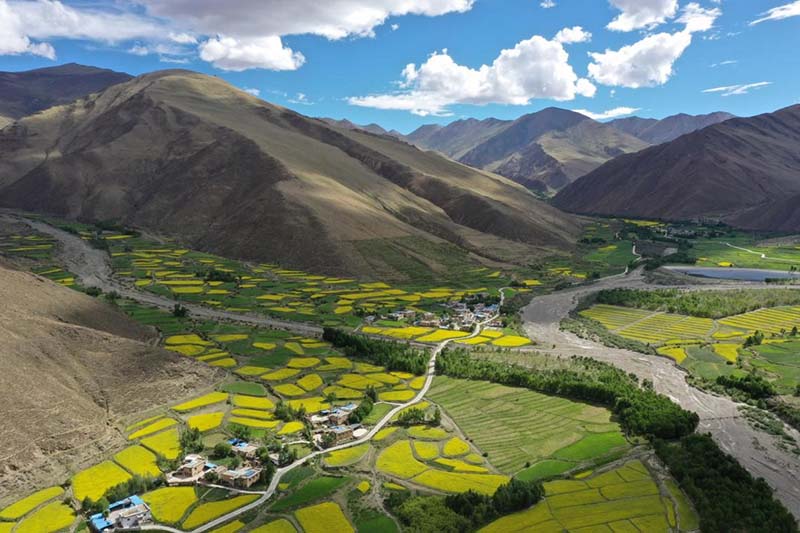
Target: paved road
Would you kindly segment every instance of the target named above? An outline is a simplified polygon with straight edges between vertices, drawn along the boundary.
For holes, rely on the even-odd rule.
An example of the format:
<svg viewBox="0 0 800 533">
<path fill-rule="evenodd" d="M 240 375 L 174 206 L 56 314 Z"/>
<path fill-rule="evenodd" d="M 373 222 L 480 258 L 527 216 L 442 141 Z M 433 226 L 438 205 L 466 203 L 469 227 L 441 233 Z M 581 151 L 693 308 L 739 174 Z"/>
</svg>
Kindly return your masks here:
<svg viewBox="0 0 800 533">
<path fill-rule="evenodd" d="M 628 287 L 633 288 L 648 288 L 639 270 L 627 275 L 608 278 L 591 285 L 534 298 L 523 311 L 524 327 L 527 334 L 537 341 L 540 351 L 556 355 L 570 356 L 574 355 L 585 356 L 611 363 L 644 379 L 652 380 L 657 391 L 666 395 L 686 409 L 697 412 L 700 418 L 699 430 L 711 433 L 721 448 L 738 459 L 753 475 L 763 477 L 776 492 L 777 496 L 796 517 L 800 519 L 800 462 L 797 457 L 777 447 L 774 436 L 753 429 L 747 421 L 739 415 L 738 404 L 728 398 L 706 393 L 687 384 L 685 371 L 667 358 L 647 355 L 627 350 L 610 348 L 559 329 L 559 325 L 580 300 L 590 293 L 603 289 Z M 689 290 L 723 290 L 742 287 L 742 284 L 721 283 L 713 285 L 683 286 Z M 518 363 L 525 364 L 525 354 L 518 353 Z M 800 433 L 793 431 L 796 438 L 800 441 Z M 763 283 L 747 287 L 764 287 Z"/>
<path fill-rule="evenodd" d="M 357 446 L 368 442 L 402 410 L 421 402 L 429 390 L 435 375 L 435 367 L 437 356 L 453 339 L 449 339 L 438 344 L 434 349 L 428 363 L 425 382 L 414 398 L 407 402 L 396 406 L 391 410 L 364 436 L 356 440 L 320 451 L 316 451 L 284 467 L 278 468 L 266 491 L 262 492 L 241 492 L 247 494 L 261 494 L 261 497 L 252 503 L 231 512 L 189 532 L 192 533 L 203 533 L 220 526 L 253 509 L 265 504 L 275 493 L 282 478 L 291 471 L 324 454 Z M 168 531 L 172 533 L 187 533 L 174 528 L 154 524 L 142 526 L 140 530 L 155 530 Z M 461 339 L 472 338 L 479 335 L 485 325 L 495 319 L 498 315 L 494 315 L 486 320 L 477 324 L 470 335 Z M 501 299 L 500 306 L 502 306 L 505 296 L 504 289 L 501 289 Z"/>
</svg>

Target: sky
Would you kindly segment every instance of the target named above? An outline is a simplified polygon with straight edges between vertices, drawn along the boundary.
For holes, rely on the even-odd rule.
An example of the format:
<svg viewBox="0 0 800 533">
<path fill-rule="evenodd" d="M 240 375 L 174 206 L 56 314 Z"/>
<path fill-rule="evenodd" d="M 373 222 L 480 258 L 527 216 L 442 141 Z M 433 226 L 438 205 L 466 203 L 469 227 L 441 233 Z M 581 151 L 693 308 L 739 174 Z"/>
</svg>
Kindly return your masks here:
<svg viewBox="0 0 800 533">
<path fill-rule="evenodd" d="M 345 118 L 359 124 L 375 123 L 407 133 L 425 123 L 447 123 L 467 117 L 512 119 L 551 106 L 575 110 L 601 120 L 632 115 L 659 118 L 681 112 L 696 114 L 724 110 L 744 117 L 800 103 L 800 0 L 256 0 L 110 0 L 106 1 L 0 0 L 0 71 L 19 71 L 73 62 L 127 72 L 134 75 L 167 68 L 185 68 L 217 76 L 264 99 L 310 116 Z"/>
</svg>

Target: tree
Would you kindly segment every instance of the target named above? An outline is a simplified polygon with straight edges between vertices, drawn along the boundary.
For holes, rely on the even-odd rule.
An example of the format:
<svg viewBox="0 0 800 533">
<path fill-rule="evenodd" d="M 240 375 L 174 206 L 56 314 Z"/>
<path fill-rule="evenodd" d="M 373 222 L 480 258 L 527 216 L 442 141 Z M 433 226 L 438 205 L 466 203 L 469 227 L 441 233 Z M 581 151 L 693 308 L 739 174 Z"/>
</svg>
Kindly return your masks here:
<svg viewBox="0 0 800 533">
<path fill-rule="evenodd" d="M 250 440 L 251 434 L 250 430 L 247 426 L 237 425 L 232 425 L 231 431 L 234 437 L 238 439 L 246 441 Z"/>
<path fill-rule="evenodd" d="M 441 422 L 441 412 L 438 406 L 437 406 L 434 411 L 433 417 L 431 421 L 431 425 L 435 426 L 439 426 Z"/>
<path fill-rule="evenodd" d="M 198 453 L 204 449 L 204 445 L 202 441 L 202 435 L 198 428 L 189 428 L 182 431 L 180 437 L 180 444 L 184 454 L 191 453 Z"/>
<path fill-rule="evenodd" d="M 231 446 L 225 442 L 218 442 L 214 447 L 212 452 L 212 456 L 219 459 L 228 457 L 232 453 Z"/>
<path fill-rule="evenodd" d="M 188 309 L 181 304 L 177 303 L 173 305 L 172 315 L 177 318 L 184 318 L 188 316 Z"/>
</svg>

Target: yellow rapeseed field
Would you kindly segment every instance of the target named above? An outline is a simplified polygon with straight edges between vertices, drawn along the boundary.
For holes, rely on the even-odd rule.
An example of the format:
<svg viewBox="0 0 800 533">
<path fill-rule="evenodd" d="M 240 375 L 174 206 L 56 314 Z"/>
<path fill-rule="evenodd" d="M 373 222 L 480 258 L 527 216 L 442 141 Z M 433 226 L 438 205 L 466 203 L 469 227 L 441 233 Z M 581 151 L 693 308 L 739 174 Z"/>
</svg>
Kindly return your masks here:
<svg viewBox="0 0 800 533">
<path fill-rule="evenodd" d="M 167 524 L 176 524 L 182 519 L 188 509 L 197 502 L 197 497 L 195 493 L 194 487 L 164 487 L 143 495 L 143 500 L 150 506 L 154 519 L 159 522 Z"/>
<path fill-rule="evenodd" d="M 270 399 L 243 395 L 235 395 L 233 398 L 233 405 L 237 407 L 254 409 L 267 410 L 274 409 L 275 405 Z"/>
<path fill-rule="evenodd" d="M 170 345 L 191 344 L 203 346 L 210 346 L 214 344 L 212 342 L 206 341 L 199 336 L 195 334 L 181 334 L 179 335 L 173 335 L 165 339 L 165 344 Z"/>
<path fill-rule="evenodd" d="M 488 473 L 488 469 L 482 466 L 470 464 L 461 460 L 444 458 L 438 458 L 435 462 L 450 469 L 455 472 L 482 473 Z"/>
<path fill-rule="evenodd" d="M 258 499 L 258 495 L 241 495 L 229 499 L 204 503 L 194 508 L 182 525 L 183 529 L 193 529 L 199 526 L 207 523 L 236 509 L 249 504 Z"/>
<path fill-rule="evenodd" d="M 294 384 L 288 383 L 290 384 L 283 384 L 274 386 L 274 391 L 282 396 L 286 396 L 291 397 L 305 395 L 306 391 Z"/>
<path fill-rule="evenodd" d="M 72 508 L 59 501 L 54 501 L 35 511 L 20 522 L 15 531 L 18 533 L 50 533 L 59 531 L 71 525 L 75 520 L 76 516 Z"/>
<path fill-rule="evenodd" d="M 305 376 L 297 381 L 297 385 L 306 391 L 311 391 L 316 389 L 320 387 L 323 383 L 322 378 L 317 374 L 310 374 Z"/>
<path fill-rule="evenodd" d="M 188 418 L 187 423 L 188 427 L 204 432 L 214 429 L 220 426 L 223 420 L 225 413 L 223 412 L 216 412 L 212 413 L 207 413 L 195 415 Z"/>
<path fill-rule="evenodd" d="M 284 368 L 271 372 L 262 375 L 261 378 L 266 381 L 281 381 L 293 377 L 301 372 L 299 369 Z"/>
<path fill-rule="evenodd" d="M 470 333 L 461 331 L 445 330 L 440 329 L 416 339 L 416 341 L 423 342 L 438 343 L 450 339 L 454 339 L 469 336 Z"/>
<path fill-rule="evenodd" d="M 733 344 L 726 344 L 718 343 L 712 345 L 715 353 L 721 357 L 733 363 L 736 363 L 738 357 L 738 353 L 739 345 Z"/>
<path fill-rule="evenodd" d="M 312 398 L 307 398 L 287 400 L 285 404 L 296 410 L 301 408 L 299 407 L 304 407 L 307 413 L 313 413 L 330 408 L 330 403 L 326 402 L 324 398 L 320 397 L 310 397 Z"/>
<path fill-rule="evenodd" d="M 61 487 L 51 487 L 36 492 L 18 501 L 6 508 L 0 511 L 0 519 L 7 520 L 15 520 L 22 517 L 43 503 L 58 497 L 62 495 L 64 491 Z"/>
<path fill-rule="evenodd" d="M 348 466 L 357 462 L 366 455 L 370 448 L 368 442 L 360 445 L 347 448 L 331 452 L 324 456 L 324 461 L 327 466 L 332 467 L 339 467 Z"/>
<path fill-rule="evenodd" d="M 108 490 L 131 479 L 131 475 L 117 465 L 110 461 L 105 461 L 78 473 L 72 478 L 73 492 L 76 500 L 82 501 L 87 497 L 94 501 L 97 501 L 104 496 Z"/>
<path fill-rule="evenodd" d="M 675 360 L 679 365 L 686 359 L 687 355 L 686 350 L 682 347 L 663 347 L 656 350 L 659 354 L 667 356 Z"/>
<path fill-rule="evenodd" d="M 254 529 L 249 533 L 297 533 L 295 528 L 287 519 L 279 519 Z"/>
<path fill-rule="evenodd" d="M 524 337 L 511 335 L 507 335 L 497 339 L 492 342 L 493 345 L 501 347 L 518 347 L 526 345 L 531 344 L 530 339 Z"/>
<path fill-rule="evenodd" d="M 509 479 L 507 476 L 488 474 L 476 474 L 470 473 L 448 472 L 432 469 L 430 469 L 414 477 L 412 481 L 418 484 L 442 491 L 459 493 L 471 490 L 488 495 L 494 494 L 499 486 L 508 483 Z"/>
<path fill-rule="evenodd" d="M 409 436 L 420 439 L 433 440 L 445 440 L 449 435 L 443 428 L 432 428 L 424 426 L 412 426 L 408 431 Z"/>
<path fill-rule="evenodd" d="M 431 460 L 437 458 L 439 455 L 439 447 L 438 443 L 434 442 L 422 441 L 413 441 L 413 446 L 414 450 L 419 457 L 424 460 Z"/>
<path fill-rule="evenodd" d="M 444 444 L 443 450 L 443 454 L 448 457 L 454 457 L 467 454 L 470 450 L 469 445 L 461 439 L 457 437 L 453 437 Z"/>
<path fill-rule="evenodd" d="M 326 502 L 317 505 L 300 509 L 294 512 L 295 516 L 303 529 L 307 533 L 353 533 L 354 531 L 341 509 L 336 503 L 330 502 Z"/>
<path fill-rule="evenodd" d="M 301 357 L 299 358 L 293 358 L 286 364 L 290 368 L 296 368 L 303 369 L 312 367 L 317 365 L 320 363 L 320 359 L 313 357 Z"/>
<path fill-rule="evenodd" d="M 152 452 L 141 446 L 132 446 L 114 455 L 114 459 L 118 464 L 134 474 L 144 477 L 157 477 L 162 474 L 156 462 L 157 458 Z"/>
<path fill-rule="evenodd" d="M 296 433 L 303 430 L 305 426 L 303 422 L 297 421 L 289 421 L 278 431 L 278 435 L 285 435 L 289 434 Z"/>
<path fill-rule="evenodd" d="M 392 391 L 380 393 L 379 396 L 380 401 L 393 402 L 400 402 L 398 403 L 406 402 L 414 398 L 416 394 L 414 391 L 408 390 L 402 391 Z"/>
<path fill-rule="evenodd" d="M 393 444 L 381 452 L 376 462 L 376 467 L 379 471 L 404 479 L 408 479 L 417 475 L 427 470 L 427 466 L 416 459 L 413 454 L 409 440 L 402 440 Z"/>
<path fill-rule="evenodd" d="M 172 407 L 175 411 L 182 412 L 188 411 L 209 405 L 222 402 L 228 400 L 228 394 L 220 392 L 213 392 L 194 399 Z"/>
<path fill-rule="evenodd" d="M 384 440 L 396 432 L 398 428 L 394 427 L 387 427 L 389 428 L 384 428 L 378 431 L 375 435 L 372 440 L 378 442 Z"/>
<path fill-rule="evenodd" d="M 260 429 L 272 429 L 278 426 L 280 422 L 276 420 L 267 420 L 247 418 L 233 416 L 229 420 L 230 423 L 237 424 L 244 426 Z"/>
<path fill-rule="evenodd" d="M 171 429 L 161 433 L 141 439 L 141 444 L 158 454 L 169 460 L 177 459 L 181 452 L 179 440 L 179 435 L 177 429 Z"/>
<path fill-rule="evenodd" d="M 370 490 L 371 486 L 369 481 L 365 480 L 363 480 L 358 484 L 356 488 L 363 494 L 365 494 Z"/>
</svg>

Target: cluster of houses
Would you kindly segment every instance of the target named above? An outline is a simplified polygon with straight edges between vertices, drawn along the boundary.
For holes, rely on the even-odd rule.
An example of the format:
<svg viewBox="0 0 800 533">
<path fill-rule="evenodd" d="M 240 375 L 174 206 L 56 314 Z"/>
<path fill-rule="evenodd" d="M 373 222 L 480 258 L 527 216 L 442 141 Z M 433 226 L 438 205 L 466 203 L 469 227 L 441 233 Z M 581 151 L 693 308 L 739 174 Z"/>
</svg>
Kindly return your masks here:
<svg viewBox="0 0 800 533">
<path fill-rule="evenodd" d="M 193 485 L 205 479 L 213 472 L 217 481 L 233 488 L 242 489 L 248 489 L 259 480 L 263 469 L 258 460 L 257 455 L 258 446 L 240 439 L 230 439 L 231 452 L 243 459 L 240 467 L 231 469 L 223 465 L 219 465 L 198 454 L 191 454 L 186 456 L 180 466 L 174 471 L 167 474 L 166 480 L 168 485 L 173 486 Z"/>
<path fill-rule="evenodd" d="M 128 498 L 110 504 L 107 512 L 94 514 L 89 517 L 89 522 L 93 530 L 97 533 L 109 533 L 116 530 L 137 528 L 152 521 L 152 514 L 148 505 L 138 496 L 135 495 Z"/>
<path fill-rule="evenodd" d="M 347 424 L 351 413 L 358 408 L 358 404 L 352 403 L 343 406 L 321 411 L 307 416 L 307 419 L 314 429 L 313 434 L 314 444 L 321 448 L 327 434 L 330 444 L 335 445 L 344 443 L 356 438 L 356 439 L 366 435 L 367 431 L 361 424 Z"/>
<path fill-rule="evenodd" d="M 475 303 L 471 304 L 461 301 L 456 301 L 443 304 L 447 312 L 440 315 L 429 311 L 422 312 L 411 309 L 404 309 L 395 311 L 385 316 L 373 316 L 367 317 L 367 322 L 373 322 L 384 319 L 405 322 L 414 326 L 468 331 L 473 329 L 476 323 L 483 322 L 497 314 L 499 308 L 498 304 Z M 502 327 L 502 321 L 499 317 L 486 324 L 490 327 Z"/>
</svg>

